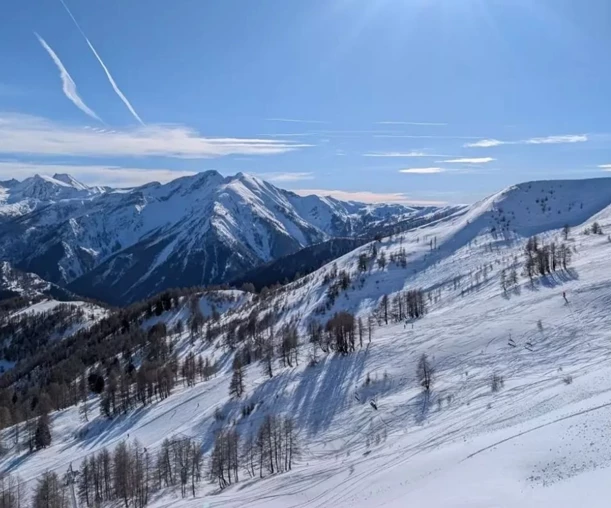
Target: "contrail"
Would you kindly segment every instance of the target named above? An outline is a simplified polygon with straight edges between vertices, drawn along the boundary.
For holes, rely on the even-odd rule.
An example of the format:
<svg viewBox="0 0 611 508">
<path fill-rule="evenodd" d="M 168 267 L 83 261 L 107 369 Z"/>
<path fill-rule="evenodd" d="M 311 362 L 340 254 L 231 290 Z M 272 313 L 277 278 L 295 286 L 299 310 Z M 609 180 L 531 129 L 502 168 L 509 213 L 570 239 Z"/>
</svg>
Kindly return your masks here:
<svg viewBox="0 0 611 508">
<path fill-rule="evenodd" d="M 85 104 L 78 94 L 75 83 L 57 55 L 41 36 L 35 32 L 35 34 L 41 44 L 55 63 L 59 70 L 63 86 L 63 91 L 67 98 L 71 101 L 82 111 L 91 117 L 103 123 L 96 113 Z"/>
<path fill-rule="evenodd" d="M 118 87 L 111 74 L 99 55 L 73 15 L 64 0 L 59 0 L 73 21 L 79 31 L 84 38 L 93 53 L 102 67 L 109 81 L 115 92 L 123 102 L 137 121 L 144 126 L 144 123 L 134 109 L 128 100 Z"/>
</svg>

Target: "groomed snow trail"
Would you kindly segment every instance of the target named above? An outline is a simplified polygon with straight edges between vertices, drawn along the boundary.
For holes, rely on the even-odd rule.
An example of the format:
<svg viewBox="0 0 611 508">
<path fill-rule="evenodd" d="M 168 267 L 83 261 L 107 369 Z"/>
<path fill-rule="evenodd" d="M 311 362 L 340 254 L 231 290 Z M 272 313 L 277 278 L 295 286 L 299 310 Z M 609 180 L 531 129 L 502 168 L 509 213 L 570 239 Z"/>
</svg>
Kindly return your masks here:
<svg viewBox="0 0 611 508">
<path fill-rule="evenodd" d="M 202 486 L 196 499 L 178 499 L 175 493 L 165 492 L 152 506 L 333 508 L 382 506 L 475 507 L 572 507 L 587 500 L 588 507 L 609 506 L 611 483 L 605 480 L 611 471 L 611 313 L 611 245 L 605 236 L 581 234 L 586 224 L 575 227 L 567 243 L 574 249 L 572 268 L 530 283 L 521 276 L 520 285 L 504 294 L 499 284 L 501 269 L 511 267 L 515 256 L 521 257 L 525 239 L 516 236 L 506 239 L 479 232 L 491 204 L 483 201 L 473 213 L 380 242 L 379 248 L 389 254 L 407 249 L 408 267 L 375 268 L 338 299 L 332 311 L 344 308 L 366 315 L 384 294 L 418 286 L 431 291 L 430 313 L 414 323 L 391 323 L 375 327 L 372 343 L 347 356 L 320 355 L 318 365 L 308 367 L 305 348 L 298 368 L 276 370 L 274 378 L 267 380 L 258 364 L 246 369 L 246 395 L 240 403 L 228 399 L 230 357 L 221 347 L 197 345 L 198 352 L 216 357 L 224 368 L 217 377 L 189 389 L 180 387 L 170 398 L 110 423 L 97 418 L 89 423 L 86 435 L 75 408 L 54 415 L 54 445 L 36 454 L 4 457 L 0 469 L 17 473 L 30 484 L 46 470 L 65 471 L 71 462 L 75 468 L 86 455 L 128 439 L 137 439 L 150 450 L 156 450 L 165 437 L 190 436 L 200 439 L 208 452 L 220 424 L 213 419 L 217 407 L 244 433 L 254 430 L 268 412 L 293 415 L 299 427 L 301 457 L 293 472 L 259 480 L 245 480 L 219 493 L 213 484 Z M 283 319 L 310 318 L 327 293 L 321 282 L 326 267 L 280 297 Z M 415 380 L 416 363 L 423 352 L 432 358 L 437 370 L 432 394 L 425 398 Z M 366 246 L 337 260 L 338 269 L 354 269 L 359 254 L 370 247 Z M 611 231 L 611 211 L 591 210 L 605 231 Z M 490 380 L 494 373 L 504 378 L 504 388 L 493 394 Z M 240 418 L 241 406 L 252 402 L 258 407 L 248 418 Z M 560 230 L 543 232 L 542 240 L 561 242 Z M 439 249 L 431 250 L 429 239 L 438 238 Z"/>
</svg>

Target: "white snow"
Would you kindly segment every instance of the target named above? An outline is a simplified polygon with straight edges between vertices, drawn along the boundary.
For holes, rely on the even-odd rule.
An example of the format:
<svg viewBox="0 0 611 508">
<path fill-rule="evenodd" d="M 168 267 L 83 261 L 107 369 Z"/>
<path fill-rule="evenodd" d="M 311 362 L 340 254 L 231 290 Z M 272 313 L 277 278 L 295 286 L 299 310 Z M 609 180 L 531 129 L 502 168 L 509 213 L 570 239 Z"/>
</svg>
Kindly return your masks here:
<svg viewBox="0 0 611 508">
<path fill-rule="evenodd" d="M 13 219 L 17 216 L 22 234 L 4 237 L 0 243 L 0 257 L 24 264 L 23 252 L 40 256 L 62 242 L 64 253 L 57 263 L 64 284 L 71 282 L 114 256 L 127 254 L 128 249 L 145 244 L 150 248 L 153 242 L 167 242 L 152 264 L 135 279 L 137 285 L 157 273 L 156 269 L 170 259 L 181 258 L 185 267 L 191 254 L 207 249 L 219 237 L 227 246 L 247 259 L 246 265 L 267 262 L 306 246 L 348 233 L 367 214 L 367 222 L 373 224 L 396 213 L 397 219 L 420 215 L 421 211 L 399 205 L 377 206 L 341 202 L 327 198 L 310 197 L 303 198 L 277 188 L 250 175 L 240 174 L 226 178 L 213 170 L 188 177 L 179 178 L 164 185 L 154 183 L 128 190 L 104 189 L 84 186 L 69 175 L 34 176 L 0 191 L 0 218 Z M 212 272 L 222 274 L 227 268 L 223 266 L 214 266 Z M 35 213 L 42 205 L 48 205 L 43 213 Z M 86 252 L 92 255 L 83 260 L 81 254 Z M 120 272 L 115 274 L 114 281 L 124 274 Z"/>
<path fill-rule="evenodd" d="M 167 436 L 192 436 L 201 440 L 207 454 L 218 428 L 213 412 L 220 407 L 229 422 L 235 419 L 242 435 L 253 431 L 267 412 L 290 414 L 297 422 L 302 454 L 293 472 L 258 480 L 245 479 L 220 493 L 213 484 L 203 484 L 196 499 L 180 499 L 170 491 L 155 500 L 153 506 L 337 508 L 350 507 L 544 507 L 609 507 L 611 452 L 611 364 L 607 361 L 611 346 L 611 245 L 606 236 L 611 229 L 611 180 L 584 182 L 535 182 L 507 190 L 431 226 L 381 241 L 376 247 L 387 256 L 406 249 L 407 267 L 371 265 L 369 272 L 353 277 L 354 288 L 340 294 L 332 308 L 322 315 L 316 311 L 325 300 L 327 287 L 322 280 L 330 265 L 293 284 L 271 299 L 283 322 L 299 317 L 303 326 L 311 319 L 326 320 L 334 311 L 349 309 L 365 317 L 385 294 L 421 287 L 433 296 L 427 316 L 413 323 L 390 323 L 375 327 L 372 343 L 347 356 L 319 354 L 319 364 L 309 367 L 305 345 L 298 368 L 283 368 L 276 363 L 274 378 L 266 378 L 257 363 L 246 368 L 246 394 L 241 404 L 229 400 L 230 360 L 218 345 L 195 344 L 195 352 L 218 359 L 224 365 L 217 377 L 190 388 L 178 388 L 171 397 L 109 423 L 98 417 L 87 424 L 80 423 L 76 407 L 54 414 L 53 446 L 35 454 L 9 454 L 0 461 L 0 470 L 18 473 L 30 488 L 45 470 L 62 472 L 95 451 L 135 437 L 153 453 Z M 567 222 L 573 227 L 568 243 L 575 252 L 571 268 L 531 284 L 522 276 L 519 287 L 504 294 L 499 283 L 501 270 L 511 266 L 521 255 L 527 235 L 539 233 L 544 241 L 562 242 L 560 228 Z M 429 400 L 423 395 L 415 379 L 416 363 L 422 352 L 431 357 L 438 372 Z M 358 256 L 372 248 L 367 245 L 336 260 L 337 269 L 355 272 Z M 245 301 L 221 317 L 222 322 L 251 312 L 257 303 Z M 504 388 L 493 394 L 489 383 L 493 373 L 504 377 Z M 605 235 L 583 235 L 583 230 L 597 219 Z M 248 418 L 241 417 L 242 403 L 259 404 Z M 189 348 L 187 331 L 177 338 L 183 353 Z M 187 318 L 186 307 L 161 319 Z"/>
</svg>

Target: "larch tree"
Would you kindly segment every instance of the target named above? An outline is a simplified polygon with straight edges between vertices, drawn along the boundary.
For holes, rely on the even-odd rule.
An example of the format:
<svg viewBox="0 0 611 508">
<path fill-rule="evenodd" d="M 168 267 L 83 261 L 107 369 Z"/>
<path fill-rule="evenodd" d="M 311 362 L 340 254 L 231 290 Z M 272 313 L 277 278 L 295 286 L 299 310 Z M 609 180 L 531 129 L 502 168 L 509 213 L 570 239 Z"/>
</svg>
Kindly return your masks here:
<svg viewBox="0 0 611 508">
<path fill-rule="evenodd" d="M 430 392 L 433 383 L 434 377 L 434 368 L 427 356 L 427 355 L 423 353 L 420 358 L 418 363 L 417 370 L 417 379 L 420 385 L 426 393 Z"/>
</svg>

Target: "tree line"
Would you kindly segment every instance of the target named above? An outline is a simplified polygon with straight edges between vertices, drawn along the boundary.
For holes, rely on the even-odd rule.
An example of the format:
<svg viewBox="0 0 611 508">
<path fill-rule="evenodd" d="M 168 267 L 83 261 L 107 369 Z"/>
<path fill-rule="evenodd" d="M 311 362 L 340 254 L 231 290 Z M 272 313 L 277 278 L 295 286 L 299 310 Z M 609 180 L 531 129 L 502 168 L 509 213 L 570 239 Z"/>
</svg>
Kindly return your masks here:
<svg viewBox="0 0 611 508">
<path fill-rule="evenodd" d="M 239 473 L 242 469 L 251 478 L 258 477 L 262 478 L 267 474 L 273 475 L 291 470 L 295 460 L 299 455 L 299 449 L 294 420 L 289 417 L 281 417 L 274 415 L 267 415 L 260 426 L 256 435 L 250 434 L 243 441 L 236 428 L 221 430 L 216 437 L 210 461 L 209 475 L 211 480 L 216 481 L 221 489 L 239 481 Z"/>
</svg>

